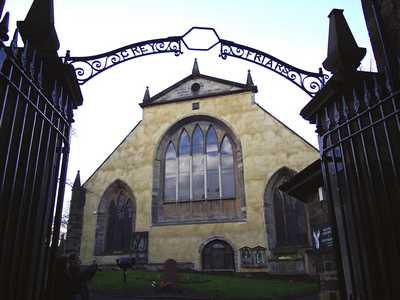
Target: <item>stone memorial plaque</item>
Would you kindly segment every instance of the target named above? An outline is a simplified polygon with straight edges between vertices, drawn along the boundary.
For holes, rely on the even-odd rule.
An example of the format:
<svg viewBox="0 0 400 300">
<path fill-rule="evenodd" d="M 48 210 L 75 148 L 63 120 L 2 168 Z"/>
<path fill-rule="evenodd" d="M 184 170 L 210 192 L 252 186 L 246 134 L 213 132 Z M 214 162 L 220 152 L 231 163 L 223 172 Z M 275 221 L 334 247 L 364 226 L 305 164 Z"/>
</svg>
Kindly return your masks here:
<svg viewBox="0 0 400 300">
<path fill-rule="evenodd" d="M 134 256 L 137 264 L 146 264 L 148 261 L 148 232 L 134 232 L 133 234 L 132 232 L 132 237 L 131 248 L 132 256 Z"/>
<path fill-rule="evenodd" d="M 313 246 L 315 251 L 319 251 L 328 250 L 334 247 L 334 242 L 332 233 L 332 229 L 331 225 L 327 224 L 321 224 L 323 225 L 315 226 L 312 231 L 313 241 Z"/>
</svg>

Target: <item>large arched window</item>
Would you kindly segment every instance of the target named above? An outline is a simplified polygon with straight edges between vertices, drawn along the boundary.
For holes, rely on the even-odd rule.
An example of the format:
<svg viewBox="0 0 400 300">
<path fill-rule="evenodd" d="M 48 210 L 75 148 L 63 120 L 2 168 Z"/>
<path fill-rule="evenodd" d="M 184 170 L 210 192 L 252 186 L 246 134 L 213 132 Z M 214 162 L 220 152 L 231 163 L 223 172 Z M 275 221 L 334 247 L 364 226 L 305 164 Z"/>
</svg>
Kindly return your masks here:
<svg viewBox="0 0 400 300">
<path fill-rule="evenodd" d="M 189 137 L 186 130 L 182 130 L 179 140 L 179 151 L 178 156 L 179 166 L 178 173 L 179 177 L 178 192 L 178 196 L 179 194 L 178 200 L 183 201 L 190 199 L 190 184 L 191 184 L 190 180 L 191 176 L 190 167 L 190 159 L 191 161 L 190 152 L 190 142 Z"/>
<path fill-rule="evenodd" d="M 279 189 L 280 186 L 291 178 L 296 172 L 286 167 L 283 167 L 273 174 L 267 185 L 264 201 L 265 217 L 268 241 L 268 245 L 270 249 L 278 252 L 282 249 L 294 249 L 306 246 L 307 244 L 307 232 L 306 215 L 304 203 L 301 202 L 295 198 L 290 196 Z"/>
<path fill-rule="evenodd" d="M 216 130 L 213 125 L 209 126 L 205 136 L 200 126 L 196 124 L 191 140 L 186 128 L 181 129 L 178 139 L 178 153 L 175 149 L 172 137 L 164 155 L 164 202 L 207 200 L 233 198 L 236 196 L 234 175 L 234 161 L 232 144 L 228 136 L 224 135 L 219 141 Z M 176 178 L 178 178 L 178 184 L 176 184 Z"/>
<path fill-rule="evenodd" d="M 106 243 L 105 252 L 128 251 L 130 243 L 132 230 L 132 201 L 126 195 L 123 191 L 120 191 L 117 197 L 111 201 L 108 210 Z"/>
<path fill-rule="evenodd" d="M 206 197 L 210 199 L 216 199 L 220 197 L 220 178 L 219 169 L 220 171 L 219 162 L 219 153 L 217 137 L 216 132 L 213 126 L 210 126 L 206 137 L 206 152 L 207 170 L 206 174 L 207 178 L 207 187 L 206 191 L 207 191 Z"/>
<path fill-rule="evenodd" d="M 165 201 L 175 201 L 177 194 L 176 195 L 177 187 L 177 157 L 175 148 L 173 144 L 169 143 L 165 156 L 165 183 L 164 187 L 165 189 L 164 193 L 165 197 Z"/>
<path fill-rule="evenodd" d="M 154 181 L 152 213 L 153 223 L 192 223 L 231 220 L 243 220 L 246 214 L 244 207 L 243 168 L 240 142 L 229 127 L 219 120 L 206 116 L 192 116 L 180 121 L 168 130 L 158 146 L 154 166 Z"/>
<path fill-rule="evenodd" d="M 196 126 L 193 134 L 192 143 L 192 181 L 193 199 L 197 199 L 201 200 L 205 199 L 206 192 L 205 187 L 205 167 L 204 144 L 205 146 L 204 140 L 204 136 L 200 127 Z"/>
<path fill-rule="evenodd" d="M 131 240 L 135 227 L 135 200 L 132 192 L 128 185 L 120 180 L 116 180 L 107 188 L 102 197 L 96 212 L 97 216 L 97 220 L 95 242 L 95 255 L 103 255 L 129 253 L 129 251 Z"/>
<path fill-rule="evenodd" d="M 234 164 L 232 145 L 227 136 L 225 136 L 221 145 L 221 166 L 222 196 L 228 198 L 234 196 L 235 189 L 234 184 L 235 186 L 234 179 L 234 169 L 233 162 Z"/>
</svg>

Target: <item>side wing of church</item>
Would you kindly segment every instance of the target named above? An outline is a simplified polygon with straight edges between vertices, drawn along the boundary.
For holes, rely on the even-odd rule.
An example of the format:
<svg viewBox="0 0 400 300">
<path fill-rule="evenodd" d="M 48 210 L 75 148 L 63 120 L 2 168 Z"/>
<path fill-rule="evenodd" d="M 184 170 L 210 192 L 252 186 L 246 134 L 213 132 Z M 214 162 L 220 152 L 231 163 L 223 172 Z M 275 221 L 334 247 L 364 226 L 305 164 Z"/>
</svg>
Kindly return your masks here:
<svg viewBox="0 0 400 300">
<path fill-rule="evenodd" d="M 317 150 L 260 107 L 253 99 L 257 90 L 249 73 L 245 84 L 230 81 L 201 74 L 195 60 L 192 74 L 151 98 L 147 89 L 142 103 L 143 119 L 85 183 L 74 190 L 71 208 L 72 230 L 68 231 L 67 251 L 79 252 L 84 263 L 89 263 L 95 258 L 99 264 L 115 264 L 115 260 L 123 255 L 136 257 L 136 262 L 153 269 L 168 259 L 175 259 L 180 266 L 197 270 L 254 271 L 282 271 L 289 257 L 294 272 L 307 272 L 303 250 L 311 247 L 307 212 L 303 203 L 285 194 L 277 188 L 319 157 Z M 280 257 L 285 257 L 286 261 L 279 262 Z"/>
</svg>

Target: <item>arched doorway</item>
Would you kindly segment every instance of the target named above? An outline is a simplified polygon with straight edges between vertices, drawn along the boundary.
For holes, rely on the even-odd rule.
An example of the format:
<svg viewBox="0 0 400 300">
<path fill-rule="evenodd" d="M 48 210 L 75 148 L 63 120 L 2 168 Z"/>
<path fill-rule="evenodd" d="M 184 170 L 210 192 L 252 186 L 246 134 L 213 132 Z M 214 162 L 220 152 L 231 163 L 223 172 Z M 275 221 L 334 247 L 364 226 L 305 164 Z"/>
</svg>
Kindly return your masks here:
<svg viewBox="0 0 400 300">
<path fill-rule="evenodd" d="M 226 242 L 222 240 L 215 239 L 204 246 L 201 254 L 202 256 L 202 267 L 203 271 L 235 271 L 234 256 L 234 251 L 232 247 Z"/>
</svg>

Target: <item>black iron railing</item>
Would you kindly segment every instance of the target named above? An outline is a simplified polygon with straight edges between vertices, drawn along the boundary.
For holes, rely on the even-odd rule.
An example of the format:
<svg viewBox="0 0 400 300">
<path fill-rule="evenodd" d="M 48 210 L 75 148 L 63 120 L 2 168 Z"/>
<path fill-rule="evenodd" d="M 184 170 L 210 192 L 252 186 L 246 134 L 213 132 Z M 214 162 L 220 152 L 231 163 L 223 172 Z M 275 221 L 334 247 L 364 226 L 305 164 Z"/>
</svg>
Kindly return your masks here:
<svg viewBox="0 0 400 300">
<path fill-rule="evenodd" d="M 49 73 L 57 58 L 42 57 L 26 43 L 24 48 L 17 48 L 16 34 L 9 48 L 0 42 L 0 242 L 0 266 L 1 274 L 0 287 L 2 299 L 44 299 L 46 290 L 49 285 L 48 279 L 51 266 L 54 260 L 57 248 L 69 151 L 69 136 L 73 107 L 70 95 L 56 77 Z"/>
<path fill-rule="evenodd" d="M 330 198 L 335 216 L 337 234 L 339 240 L 346 294 L 352 299 L 394 299 L 398 296 L 394 294 L 396 284 L 395 280 L 399 263 L 400 227 L 398 223 L 400 216 L 399 196 L 400 192 L 400 121 L 400 91 L 391 84 L 388 75 L 368 73 L 360 73 L 359 77 L 355 79 L 352 88 L 341 90 L 339 97 L 327 105 L 315 115 L 319 139 L 325 187 Z"/>
</svg>

